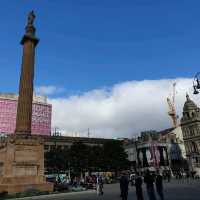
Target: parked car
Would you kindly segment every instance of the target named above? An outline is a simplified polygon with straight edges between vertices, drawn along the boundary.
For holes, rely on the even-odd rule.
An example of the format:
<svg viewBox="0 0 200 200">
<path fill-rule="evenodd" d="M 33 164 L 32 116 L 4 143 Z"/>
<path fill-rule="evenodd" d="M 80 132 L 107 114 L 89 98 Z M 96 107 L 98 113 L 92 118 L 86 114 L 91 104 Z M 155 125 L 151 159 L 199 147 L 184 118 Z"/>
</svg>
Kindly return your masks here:
<svg viewBox="0 0 200 200">
<path fill-rule="evenodd" d="M 48 174 L 50 175 L 46 175 L 46 181 L 49 182 L 54 183 L 54 191 L 65 191 L 69 189 L 69 183 L 67 183 L 67 182 L 64 175 L 62 174 Z"/>
</svg>

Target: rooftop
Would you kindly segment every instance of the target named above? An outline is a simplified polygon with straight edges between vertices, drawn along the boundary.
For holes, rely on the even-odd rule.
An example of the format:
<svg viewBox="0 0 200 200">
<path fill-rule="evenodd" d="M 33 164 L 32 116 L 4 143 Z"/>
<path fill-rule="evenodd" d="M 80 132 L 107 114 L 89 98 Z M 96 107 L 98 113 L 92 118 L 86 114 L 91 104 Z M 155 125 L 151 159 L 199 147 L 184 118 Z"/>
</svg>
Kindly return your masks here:
<svg viewBox="0 0 200 200">
<path fill-rule="evenodd" d="M 14 100 L 18 100 L 18 95 L 14 93 L 0 93 L 0 99 L 5 99 Z M 45 96 L 38 96 L 34 95 L 33 98 L 33 102 L 38 103 L 43 103 L 47 104 L 47 97 Z"/>
</svg>

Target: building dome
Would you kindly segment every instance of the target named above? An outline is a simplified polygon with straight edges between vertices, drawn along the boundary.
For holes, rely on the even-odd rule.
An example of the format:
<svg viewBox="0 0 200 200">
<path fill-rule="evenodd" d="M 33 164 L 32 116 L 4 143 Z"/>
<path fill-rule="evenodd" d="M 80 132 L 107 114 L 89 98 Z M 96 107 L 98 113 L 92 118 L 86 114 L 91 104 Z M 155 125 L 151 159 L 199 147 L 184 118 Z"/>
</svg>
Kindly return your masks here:
<svg viewBox="0 0 200 200">
<path fill-rule="evenodd" d="M 197 110 L 198 108 L 196 104 L 191 100 L 188 94 L 186 96 L 186 101 L 183 108 L 183 112 L 186 112 L 192 110 Z"/>
</svg>

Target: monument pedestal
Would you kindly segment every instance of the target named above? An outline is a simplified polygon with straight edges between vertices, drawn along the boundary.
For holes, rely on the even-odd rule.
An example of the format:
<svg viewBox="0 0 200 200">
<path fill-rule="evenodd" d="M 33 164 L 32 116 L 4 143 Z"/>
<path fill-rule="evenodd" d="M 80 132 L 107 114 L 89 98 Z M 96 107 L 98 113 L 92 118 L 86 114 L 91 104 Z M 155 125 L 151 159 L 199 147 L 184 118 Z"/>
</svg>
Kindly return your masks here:
<svg viewBox="0 0 200 200">
<path fill-rule="evenodd" d="M 10 194 L 13 193 L 24 192 L 31 189 L 36 189 L 42 191 L 53 191 L 53 184 L 46 182 L 44 175 L 44 151 L 43 142 L 38 136 L 17 134 L 8 137 L 1 141 L 0 142 L 0 192 L 6 191 Z"/>
</svg>

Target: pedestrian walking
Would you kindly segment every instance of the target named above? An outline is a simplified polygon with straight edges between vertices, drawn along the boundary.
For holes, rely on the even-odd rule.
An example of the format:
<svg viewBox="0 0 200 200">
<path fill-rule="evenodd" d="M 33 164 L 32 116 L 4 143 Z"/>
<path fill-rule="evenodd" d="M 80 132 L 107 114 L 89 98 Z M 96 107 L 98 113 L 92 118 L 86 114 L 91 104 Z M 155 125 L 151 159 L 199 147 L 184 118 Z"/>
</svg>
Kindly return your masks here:
<svg viewBox="0 0 200 200">
<path fill-rule="evenodd" d="M 171 179 L 171 173 L 168 169 L 167 173 L 167 177 L 169 183 Z"/>
<path fill-rule="evenodd" d="M 163 185 L 163 178 L 159 171 L 157 171 L 156 179 L 155 184 L 156 184 L 156 188 L 158 195 L 160 199 L 160 200 L 164 200 Z"/>
<path fill-rule="evenodd" d="M 96 180 L 97 184 L 97 188 L 96 186 L 97 194 L 99 196 L 104 194 L 103 189 L 103 180 L 101 176 L 97 176 L 97 182 Z"/>
<path fill-rule="evenodd" d="M 127 200 L 128 196 L 128 189 L 129 181 L 126 175 L 126 173 L 123 173 L 120 179 L 120 184 L 121 194 L 122 200 Z"/>
<path fill-rule="evenodd" d="M 143 196 L 142 184 L 143 182 L 142 177 L 138 174 L 140 173 L 136 172 L 136 176 L 135 181 L 136 192 L 137 200 L 143 200 L 144 199 Z"/>
<path fill-rule="evenodd" d="M 186 176 L 187 182 L 188 184 L 190 179 L 190 175 L 189 171 L 186 171 Z"/>
<path fill-rule="evenodd" d="M 150 200 L 156 200 L 156 198 L 154 188 L 154 177 L 151 173 L 150 175 L 150 171 L 148 170 L 147 169 L 146 174 L 144 178 L 144 181 L 146 184 L 147 191 L 149 199 Z"/>
</svg>

